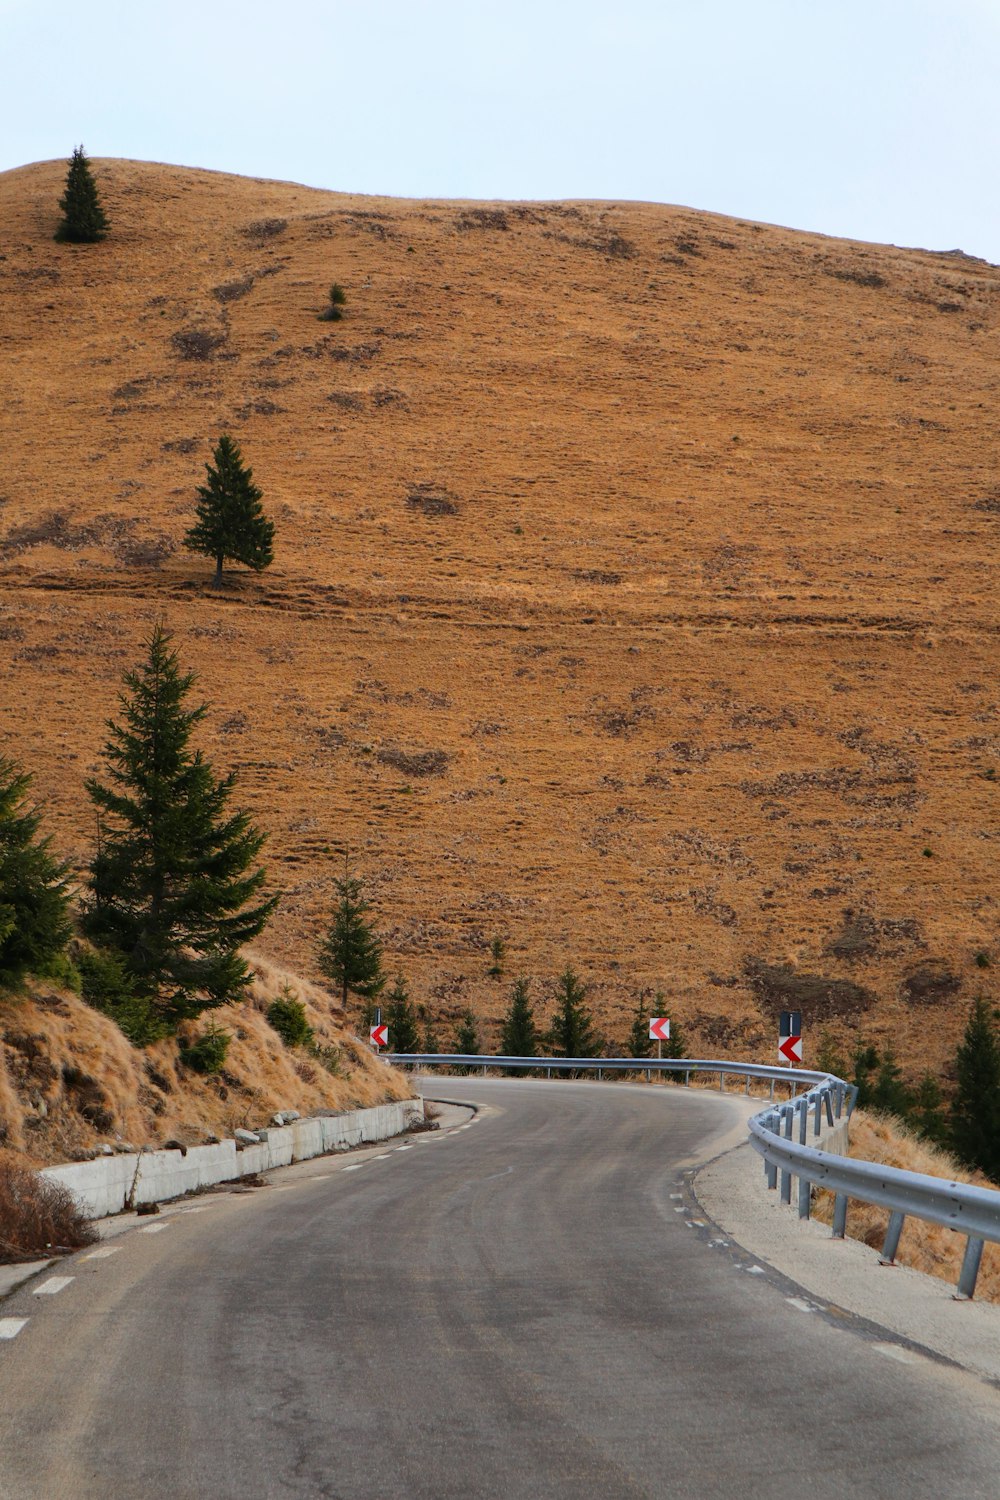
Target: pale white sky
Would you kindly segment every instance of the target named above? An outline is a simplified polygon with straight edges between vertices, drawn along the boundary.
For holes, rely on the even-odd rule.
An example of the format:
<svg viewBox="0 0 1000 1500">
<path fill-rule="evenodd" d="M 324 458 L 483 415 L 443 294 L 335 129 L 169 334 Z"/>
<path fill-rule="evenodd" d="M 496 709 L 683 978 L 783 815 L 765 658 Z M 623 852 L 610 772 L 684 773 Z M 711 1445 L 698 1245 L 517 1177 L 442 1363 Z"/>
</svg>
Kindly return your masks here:
<svg viewBox="0 0 1000 1500">
<path fill-rule="evenodd" d="M 0 0 L 0 170 L 69 153 L 81 141 L 90 155 L 143 158 L 304 182 L 319 187 L 423 197 L 644 199 L 675 203 L 851 237 L 966 251 L 1000 262 L 1000 0 L 526 0 L 265 0 L 171 0 L 155 7 L 132 0 Z"/>
</svg>

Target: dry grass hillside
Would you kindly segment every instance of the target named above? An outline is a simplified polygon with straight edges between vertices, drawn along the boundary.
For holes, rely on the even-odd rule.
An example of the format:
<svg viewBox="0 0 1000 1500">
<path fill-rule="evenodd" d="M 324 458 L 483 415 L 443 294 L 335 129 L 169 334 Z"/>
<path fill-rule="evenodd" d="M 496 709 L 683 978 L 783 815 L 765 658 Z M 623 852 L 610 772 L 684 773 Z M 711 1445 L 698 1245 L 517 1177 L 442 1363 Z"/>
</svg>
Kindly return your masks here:
<svg viewBox="0 0 1000 1500">
<path fill-rule="evenodd" d="M 359 1108 L 410 1095 L 409 1080 L 374 1057 L 368 1046 L 345 1029 L 343 1016 L 329 995 L 258 957 L 252 959 L 253 979 L 244 1002 L 223 1007 L 182 1028 L 181 1040 L 193 1040 L 213 1021 L 231 1037 L 222 1073 L 204 1077 L 179 1064 L 177 1040 L 172 1038 L 143 1049 L 132 1047 L 112 1020 L 90 1008 L 72 993 L 39 980 L 23 996 L 0 996 L 0 1158 L 6 1149 L 38 1166 L 86 1155 L 102 1143 L 152 1147 L 172 1140 L 197 1145 L 209 1135 L 231 1135 L 234 1129 L 267 1125 L 276 1111 Z M 286 1047 L 265 1016 L 272 1000 L 289 993 L 299 1000 L 314 1031 L 320 1059 L 301 1047 Z"/>
<path fill-rule="evenodd" d="M 974 992 L 997 993 L 998 721 L 996 555 L 1000 484 L 997 412 L 1000 269 L 966 256 L 858 244 L 649 204 L 411 202 L 355 197 L 160 165 L 105 160 L 94 165 L 113 233 L 101 246 L 55 245 L 63 161 L 0 175 L 0 446 L 1 747 L 33 770 L 60 849 L 83 862 L 94 831 L 81 783 L 96 768 L 119 677 L 161 617 L 212 706 L 201 740 L 216 767 L 239 770 L 242 800 L 270 832 L 269 868 L 285 899 L 265 942 L 280 960 L 310 973 L 345 844 L 368 883 L 392 963 L 446 1025 L 464 1004 L 498 1017 L 507 987 L 486 977 L 488 940 L 499 933 L 547 1014 L 546 985 L 568 960 L 582 972 L 607 1035 L 622 1039 L 639 988 L 662 987 L 697 1050 L 772 1056 L 777 1009 L 798 1004 L 809 1035 L 891 1037 L 911 1071 L 949 1057 Z M 214 441 L 226 429 L 241 443 L 277 527 L 275 566 L 210 588 L 211 564 L 180 546 Z M 342 323 L 317 319 L 335 279 L 350 297 Z"/>
</svg>

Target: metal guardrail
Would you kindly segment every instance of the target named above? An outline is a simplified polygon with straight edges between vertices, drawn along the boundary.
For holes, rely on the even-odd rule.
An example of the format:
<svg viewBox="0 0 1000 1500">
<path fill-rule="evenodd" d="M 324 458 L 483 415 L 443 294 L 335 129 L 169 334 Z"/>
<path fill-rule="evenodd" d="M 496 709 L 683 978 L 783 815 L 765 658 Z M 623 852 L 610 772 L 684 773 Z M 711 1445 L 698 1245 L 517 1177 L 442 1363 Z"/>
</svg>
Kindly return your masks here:
<svg viewBox="0 0 1000 1500">
<path fill-rule="evenodd" d="M 809 1218 L 812 1185 L 834 1192 L 833 1237 L 845 1237 L 848 1201 L 853 1198 L 890 1209 L 890 1217 L 881 1257 L 882 1264 L 893 1264 L 907 1215 L 942 1225 L 966 1236 L 966 1247 L 956 1293 L 957 1300 L 972 1299 L 986 1240 L 1000 1243 L 1000 1192 L 835 1154 L 808 1143 L 822 1135 L 824 1119 L 829 1128 L 852 1113 L 858 1089 L 833 1075 L 803 1069 L 705 1059 L 572 1058 L 390 1053 L 382 1056 L 396 1066 L 458 1068 L 466 1071 L 515 1070 L 562 1074 L 640 1073 L 650 1079 L 654 1073 L 682 1075 L 686 1085 L 692 1073 L 715 1073 L 723 1090 L 727 1077 L 743 1077 L 747 1094 L 753 1081 L 769 1083 L 769 1105 L 748 1121 L 750 1144 L 764 1159 L 767 1187 L 780 1190 L 782 1202 L 791 1203 L 793 1176 L 798 1182 L 797 1200 L 799 1217 Z M 788 1085 L 792 1097 L 786 1102 L 774 1103 L 775 1084 Z"/>
</svg>

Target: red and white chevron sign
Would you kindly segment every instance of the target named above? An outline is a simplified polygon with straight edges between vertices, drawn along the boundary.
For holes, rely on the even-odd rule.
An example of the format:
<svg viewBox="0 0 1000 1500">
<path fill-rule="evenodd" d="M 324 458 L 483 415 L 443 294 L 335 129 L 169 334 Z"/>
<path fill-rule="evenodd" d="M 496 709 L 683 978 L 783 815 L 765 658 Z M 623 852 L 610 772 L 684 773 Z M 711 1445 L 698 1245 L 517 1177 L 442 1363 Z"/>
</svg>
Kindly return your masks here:
<svg viewBox="0 0 1000 1500">
<path fill-rule="evenodd" d="M 387 1024 L 381 1023 L 370 1027 L 370 1043 L 379 1049 L 388 1047 L 389 1041 L 389 1030 Z"/>
<path fill-rule="evenodd" d="M 802 1064 L 802 1035 L 790 1035 L 779 1039 L 779 1056 L 790 1064 Z"/>
<path fill-rule="evenodd" d="M 670 1018 L 662 1017 L 650 1019 L 649 1028 L 649 1036 L 651 1040 L 661 1041 L 669 1040 L 670 1034 Z"/>
</svg>

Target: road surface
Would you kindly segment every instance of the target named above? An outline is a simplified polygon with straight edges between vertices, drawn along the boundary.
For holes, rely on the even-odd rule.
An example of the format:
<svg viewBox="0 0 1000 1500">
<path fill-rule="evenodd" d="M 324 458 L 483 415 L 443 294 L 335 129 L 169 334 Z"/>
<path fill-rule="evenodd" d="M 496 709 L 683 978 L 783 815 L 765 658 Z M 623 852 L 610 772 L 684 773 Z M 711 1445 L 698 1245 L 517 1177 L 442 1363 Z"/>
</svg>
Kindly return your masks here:
<svg viewBox="0 0 1000 1500">
<path fill-rule="evenodd" d="M 360 1158 L 325 1158 L 273 1176 L 274 1187 L 202 1198 L 105 1243 L 102 1256 L 76 1255 L 0 1304 L 0 1319 L 25 1324 L 0 1344 L 0 1495 L 5 1500 L 426 1500 L 617 1500 L 651 1497 L 823 1500 L 997 1496 L 1000 1479 L 1000 1396 L 990 1387 L 815 1304 L 720 1239 L 687 1200 L 684 1171 L 731 1137 L 745 1116 L 739 1101 L 673 1086 L 472 1079 L 430 1080 L 427 1092 L 486 1106 L 474 1124 L 450 1134 L 399 1139 Z M 74 1279 L 48 1292 L 51 1276 Z"/>
</svg>

